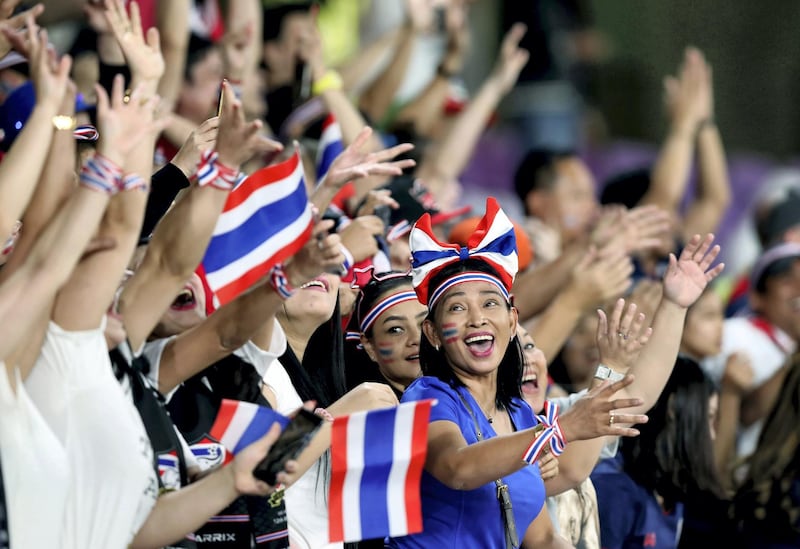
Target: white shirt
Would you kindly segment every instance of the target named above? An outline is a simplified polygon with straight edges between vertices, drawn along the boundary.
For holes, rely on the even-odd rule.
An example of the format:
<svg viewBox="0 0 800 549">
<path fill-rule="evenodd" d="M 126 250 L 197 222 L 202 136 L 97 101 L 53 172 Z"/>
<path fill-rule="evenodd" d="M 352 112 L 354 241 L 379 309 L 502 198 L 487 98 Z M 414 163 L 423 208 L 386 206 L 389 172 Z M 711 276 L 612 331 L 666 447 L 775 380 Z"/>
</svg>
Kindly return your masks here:
<svg viewBox="0 0 800 549">
<path fill-rule="evenodd" d="M 139 414 L 113 374 L 102 326 L 93 330 L 69 332 L 51 322 L 39 357 L 26 385 L 32 399 L 66 450 L 70 468 L 70 485 L 64 517 L 64 535 L 57 546 L 64 548 L 126 547 L 144 523 L 158 496 L 158 484 L 154 470 L 152 448 Z"/>
</svg>

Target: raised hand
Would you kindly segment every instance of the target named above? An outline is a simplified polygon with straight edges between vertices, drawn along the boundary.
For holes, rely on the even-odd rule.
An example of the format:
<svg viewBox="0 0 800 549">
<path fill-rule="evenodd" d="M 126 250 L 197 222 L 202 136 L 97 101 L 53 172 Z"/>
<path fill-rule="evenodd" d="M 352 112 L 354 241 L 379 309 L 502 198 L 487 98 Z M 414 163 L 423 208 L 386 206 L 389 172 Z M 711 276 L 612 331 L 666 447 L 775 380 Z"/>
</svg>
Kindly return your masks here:
<svg viewBox="0 0 800 549">
<path fill-rule="evenodd" d="M 647 324 L 651 324 L 655 313 L 661 300 L 663 293 L 663 286 L 660 281 L 648 279 L 643 279 L 638 282 L 628 298 L 628 301 L 637 305 L 639 312 L 645 315 Z"/>
<path fill-rule="evenodd" d="M 669 76 L 664 79 L 665 101 L 671 120 L 673 128 L 679 131 L 694 132 L 698 123 L 713 116 L 713 94 L 711 80 L 711 72 L 702 55 L 696 48 L 687 48 L 684 58 L 677 77 Z"/>
<path fill-rule="evenodd" d="M 30 76 L 33 81 L 36 92 L 37 102 L 48 102 L 57 108 L 60 106 L 67 89 L 72 58 L 67 55 L 62 56 L 60 60 L 56 60 L 56 54 L 50 47 L 48 41 L 48 35 L 46 30 L 40 30 L 31 13 L 28 13 L 25 18 L 27 47 L 31 68 Z"/>
<path fill-rule="evenodd" d="M 372 215 L 357 217 L 340 232 L 342 243 L 350 252 L 356 263 L 373 256 L 378 250 L 378 245 L 375 237 L 384 234 L 385 230 L 383 222 L 379 217 Z"/>
<path fill-rule="evenodd" d="M 123 94 L 124 82 L 122 75 L 117 75 L 114 79 L 110 100 L 103 88 L 99 84 L 95 86 L 97 97 L 98 129 L 101 137 L 98 146 L 98 152 L 119 165 L 123 165 L 129 153 L 149 134 L 159 129 L 165 122 L 156 120 L 155 114 L 159 99 L 155 94 L 145 99 L 144 83 L 137 86 L 129 97 Z"/>
<path fill-rule="evenodd" d="M 599 320 L 596 336 L 596 341 L 601 363 L 619 372 L 626 372 L 637 358 L 641 350 L 648 342 L 652 333 L 652 328 L 646 326 L 646 319 L 644 314 L 638 313 L 636 303 L 631 303 L 623 315 L 625 307 L 625 300 L 621 298 L 616 303 L 609 320 L 603 310 L 597 310 Z"/>
<path fill-rule="evenodd" d="M 278 152 L 283 150 L 283 145 L 260 134 L 264 124 L 259 120 L 246 122 L 241 102 L 236 99 L 232 88 L 227 82 L 223 81 L 222 86 L 222 108 L 220 113 L 216 146 L 219 162 L 231 168 L 237 168 L 258 153 Z"/>
<path fill-rule="evenodd" d="M 148 29 L 146 36 L 143 31 L 138 3 L 134 1 L 130 3 L 130 17 L 125 9 L 124 3 L 120 0 L 104 0 L 106 9 L 105 14 L 106 20 L 121 48 L 131 71 L 134 85 L 145 81 L 150 87 L 149 91 L 154 92 L 165 69 L 165 63 L 161 52 L 159 34 L 155 27 Z"/>
<path fill-rule="evenodd" d="M 682 307 L 689 307 L 698 299 L 708 284 L 721 273 L 724 268 L 724 263 L 719 264 L 711 269 L 711 265 L 719 254 L 721 248 L 717 245 L 712 247 L 715 235 L 709 234 L 704 238 L 697 234 L 686 244 L 678 259 L 674 254 L 670 254 L 669 265 L 663 279 L 664 291 L 664 298 Z"/>
<path fill-rule="evenodd" d="M 414 148 L 412 144 L 406 143 L 376 152 L 367 152 L 363 149 L 368 145 L 372 132 L 372 128 L 366 127 L 361 130 L 356 138 L 332 163 L 322 183 L 325 187 L 338 189 L 349 181 L 376 175 L 394 176 L 401 175 L 403 169 L 415 166 L 415 161 L 411 159 L 392 161 L 395 157 Z"/>
<path fill-rule="evenodd" d="M 20 2 L 20 0 L 5 0 L 0 3 L 0 29 L 2 29 L 2 33 L 0 33 L 0 58 L 9 53 L 12 48 L 17 50 L 20 54 L 27 56 L 27 49 L 18 47 L 21 43 L 16 41 L 11 37 L 20 36 L 24 26 L 29 24 L 29 20 L 35 20 L 45 9 L 43 4 L 37 4 L 31 8 L 20 13 L 12 16 L 13 11 Z"/>
<path fill-rule="evenodd" d="M 621 389 L 631 384 L 634 378 L 631 374 L 623 379 L 614 383 L 607 381 L 585 394 L 569 409 L 560 415 L 559 422 L 567 442 L 590 439 L 602 436 L 638 436 L 639 431 L 626 425 L 646 423 L 648 419 L 646 415 L 621 413 L 615 411 L 641 405 L 643 400 L 636 398 L 614 399 L 614 394 Z"/>
<path fill-rule="evenodd" d="M 322 220 L 315 225 L 311 237 L 299 253 L 285 263 L 285 271 L 292 286 L 297 287 L 323 273 L 337 269 L 344 263 L 345 258 L 341 251 L 341 239 L 338 234 L 328 234 L 333 225 L 333 220 Z"/>
<path fill-rule="evenodd" d="M 269 485 L 253 476 L 253 471 L 266 456 L 273 445 L 280 435 L 281 431 L 279 423 L 274 423 L 265 436 L 245 448 L 236 455 L 229 470 L 233 478 L 233 483 L 237 492 L 241 495 L 252 495 L 265 496 L 274 491 L 274 487 Z"/>
<path fill-rule="evenodd" d="M 629 210 L 622 206 L 605 207 L 599 221 L 592 234 L 591 239 L 598 247 L 613 246 L 619 245 L 629 254 L 662 246 L 664 238 L 670 238 L 670 217 L 669 213 L 655 205 L 644 205 Z"/>
<path fill-rule="evenodd" d="M 527 31 L 527 27 L 521 23 L 515 23 L 504 37 L 501 48 L 499 57 L 496 63 L 492 76 L 499 85 L 501 93 L 506 93 L 511 90 L 515 84 L 523 67 L 525 66 L 529 58 L 529 51 L 519 48 L 519 43 Z"/>
<path fill-rule="evenodd" d="M 570 295 L 575 297 L 582 310 L 591 309 L 611 299 L 622 295 L 629 287 L 631 283 L 630 277 L 633 271 L 633 266 L 629 258 L 618 250 L 602 258 L 595 249 L 591 248 L 573 270 L 572 279 L 567 289 Z"/>
<path fill-rule="evenodd" d="M 171 161 L 176 166 L 189 178 L 195 174 L 203 152 L 214 149 L 217 139 L 219 124 L 219 117 L 215 116 L 206 120 L 197 128 L 193 130 L 178 152 Z"/>
</svg>

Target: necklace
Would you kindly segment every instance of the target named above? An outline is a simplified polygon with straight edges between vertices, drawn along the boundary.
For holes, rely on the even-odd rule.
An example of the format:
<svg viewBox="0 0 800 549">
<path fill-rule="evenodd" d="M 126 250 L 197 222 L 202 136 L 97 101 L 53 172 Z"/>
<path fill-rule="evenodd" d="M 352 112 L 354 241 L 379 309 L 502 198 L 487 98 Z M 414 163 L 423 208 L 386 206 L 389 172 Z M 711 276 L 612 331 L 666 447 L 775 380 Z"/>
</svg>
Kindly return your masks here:
<svg viewBox="0 0 800 549">
<path fill-rule="evenodd" d="M 488 423 L 492 424 L 494 415 L 497 413 L 497 408 L 495 408 L 495 412 L 491 414 L 486 410 L 485 409 L 483 410 L 488 421 Z"/>
</svg>

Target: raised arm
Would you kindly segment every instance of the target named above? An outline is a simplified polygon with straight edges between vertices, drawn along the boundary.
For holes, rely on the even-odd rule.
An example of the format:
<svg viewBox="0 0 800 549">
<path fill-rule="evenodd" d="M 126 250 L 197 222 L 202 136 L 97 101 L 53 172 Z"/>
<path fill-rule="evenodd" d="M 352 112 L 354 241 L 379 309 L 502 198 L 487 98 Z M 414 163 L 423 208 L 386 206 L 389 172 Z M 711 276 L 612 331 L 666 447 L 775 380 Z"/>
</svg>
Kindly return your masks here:
<svg viewBox="0 0 800 549">
<path fill-rule="evenodd" d="M 177 100 L 182 85 L 189 38 L 189 19 L 188 14 L 191 8 L 191 0 L 159 0 L 156 4 L 156 23 L 159 30 L 162 53 L 165 65 L 165 70 L 158 84 L 157 92 L 170 111 Z"/>
<path fill-rule="evenodd" d="M 529 59 L 529 52 L 519 48 L 519 44 L 526 31 L 525 25 L 517 23 L 506 34 L 501 47 L 501 51 L 494 70 L 464 111 L 456 119 L 440 146 L 423 160 L 417 175 L 437 197 L 444 186 L 459 175 L 466 166 L 490 117 L 501 100 L 515 84 L 520 72 Z"/>
<path fill-rule="evenodd" d="M 702 58 L 702 54 L 697 53 L 701 60 L 703 92 L 702 96 L 704 105 L 701 114 L 701 120 L 697 129 L 697 150 L 699 170 L 699 178 L 694 198 L 685 216 L 683 235 L 686 240 L 693 234 L 703 234 L 716 231 L 731 201 L 731 192 L 724 148 L 719 130 L 714 121 L 712 72 L 710 67 Z"/>
<path fill-rule="evenodd" d="M 214 227 L 228 197 L 230 186 L 209 184 L 201 185 L 195 183 L 157 225 L 141 265 L 124 287 L 119 300 L 119 309 L 132 347 L 137 348 L 146 340 L 162 315 L 201 260 L 210 240 Z M 227 83 L 223 83 L 223 106 L 215 149 L 218 163 L 225 167 L 225 171 L 235 173 L 240 165 L 259 151 L 278 150 L 281 145 L 258 135 L 262 125 L 259 121 L 245 122 L 241 105 Z"/>
</svg>

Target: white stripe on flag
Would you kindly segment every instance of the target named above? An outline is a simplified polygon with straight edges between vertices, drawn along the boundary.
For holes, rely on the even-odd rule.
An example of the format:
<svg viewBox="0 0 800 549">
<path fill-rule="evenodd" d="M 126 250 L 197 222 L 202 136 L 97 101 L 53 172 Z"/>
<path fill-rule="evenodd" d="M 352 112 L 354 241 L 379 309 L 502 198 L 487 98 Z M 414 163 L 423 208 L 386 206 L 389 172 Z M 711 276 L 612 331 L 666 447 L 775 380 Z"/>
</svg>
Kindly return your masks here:
<svg viewBox="0 0 800 549">
<path fill-rule="evenodd" d="M 219 217 L 213 233 L 214 236 L 226 233 L 235 229 L 251 218 L 254 213 L 267 205 L 280 201 L 293 193 L 302 182 L 303 169 L 302 162 L 298 162 L 297 168 L 288 176 L 278 182 L 267 184 L 252 193 L 245 201 L 229 211 L 222 213 Z"/>
<path fill-rule="evenodd" d="M 405 497 L 405 486 L 411 455 L 411 449 L 416 403 L 408 403 L 399 405 L 396 411 L 396 415 L 394 427 L 393 452 L 393 461 L 388 480 L 387 493 L 387 504 L 390 533 L 389 537 L 398 537 L 408 534 L 406 502 Z"/>
<path fill-rule="evenodd" d="M 258 410 L 257 406 L 250 405 L 244 406 L 240 404 L 237 408 L 220 442 L 225 448 L 232 452 L 256 414 Z"/>
<path fill-rule="evenodd" d="M 366 412 L 359 412 L 350 415 L 347 426 L 347 463 L 348 471 L 345 477 L 342 493 L 342 515 L 347 518 L 344 524 L 344 540 L 361 540 L 360 506 L 360 489 L 361 479 L 364 467 L 364 454 L 365 450 L 364 443 L 365 436 Z"/>
<path fill-rule="evenodd" d="M 210 287 L 215 290 L 223 287 L 240 277 L 251 269 L 272 257 L 282 248 L 294 241 L 308 226 L 312 218 L 312 211 L 309 203 L 306 208 L 305 212 L 288 226 L 247 254 L 230 263 L 217 271 L 206 273 L 206 278 Z"/>
</svg>

